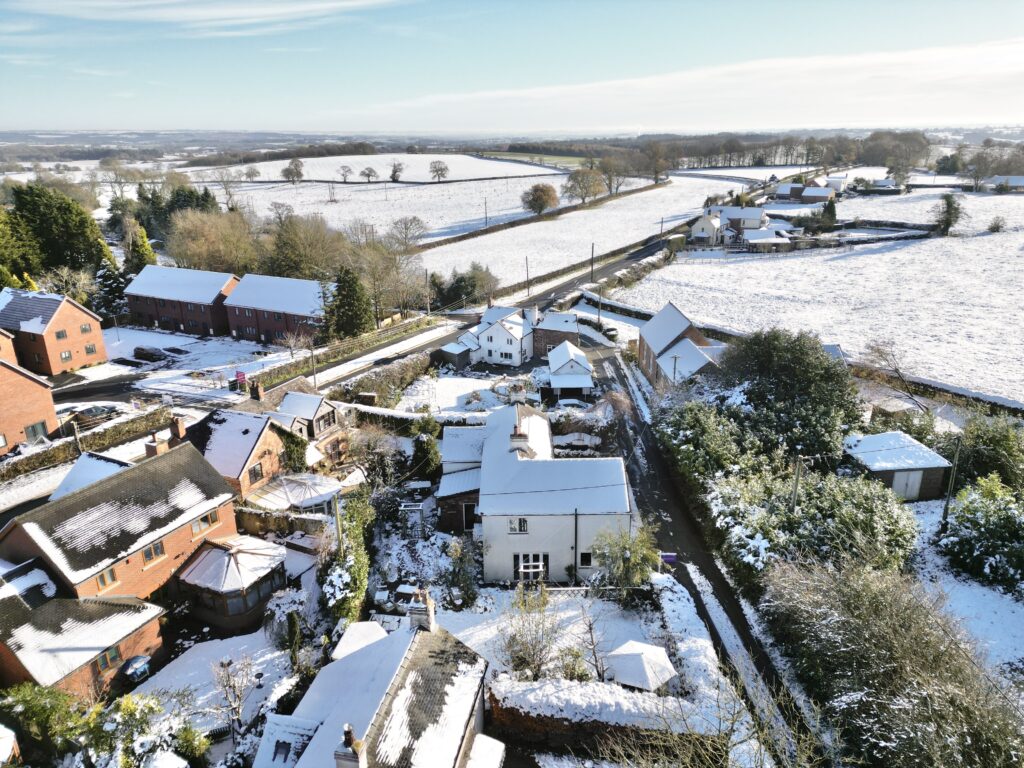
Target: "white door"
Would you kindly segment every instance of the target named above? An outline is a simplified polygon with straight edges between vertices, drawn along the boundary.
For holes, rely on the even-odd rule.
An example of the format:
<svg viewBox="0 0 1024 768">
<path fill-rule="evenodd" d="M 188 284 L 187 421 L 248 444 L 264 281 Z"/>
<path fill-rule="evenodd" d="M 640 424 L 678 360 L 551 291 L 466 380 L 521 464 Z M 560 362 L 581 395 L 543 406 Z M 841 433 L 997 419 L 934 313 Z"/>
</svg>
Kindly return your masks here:
<svg viewBox="0 0 1024 768">
<path fill-rule="evenodd" d="M 923 473 L 922 470 L 895 472 L 892 489 L 901 498 L 905 500 L 912 501 L 917 500 L 919 496 Z"/>
</svg>

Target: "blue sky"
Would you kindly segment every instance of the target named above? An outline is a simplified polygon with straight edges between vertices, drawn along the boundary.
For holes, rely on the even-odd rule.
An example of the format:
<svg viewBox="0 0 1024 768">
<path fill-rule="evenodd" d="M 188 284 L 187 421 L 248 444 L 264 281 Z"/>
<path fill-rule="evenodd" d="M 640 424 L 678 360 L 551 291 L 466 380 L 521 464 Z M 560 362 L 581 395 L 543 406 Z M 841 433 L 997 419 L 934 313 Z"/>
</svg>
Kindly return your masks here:
<svg viewBox="0 0 1024 768">
<path fill-rule="evenodd" d="M 500 134 L 598 133 L 1002 123 L 1024 123 L 1024 3 L 1019 0 L 921 0 L 670 2 L 575 0 L 258 0 L 0 0 L 0 129 L 223 129 Z"/>
</svg>

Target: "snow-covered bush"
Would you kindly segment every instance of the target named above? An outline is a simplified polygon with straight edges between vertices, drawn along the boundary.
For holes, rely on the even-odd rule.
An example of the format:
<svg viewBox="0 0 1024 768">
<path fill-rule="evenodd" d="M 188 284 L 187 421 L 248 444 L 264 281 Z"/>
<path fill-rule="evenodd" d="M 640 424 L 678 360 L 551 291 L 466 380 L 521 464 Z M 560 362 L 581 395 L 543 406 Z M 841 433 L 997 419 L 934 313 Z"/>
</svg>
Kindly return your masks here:
<svg viewBox="0 0 1024 768">
<path fill-rule="evenodd" d="M 937 544 L 955 568 L 974 577 L 983 582 L 998 585 L 1024 598 L 1024 506 L 1008 487 L 1001 482 L 998 475 L 994 473 L 960 492 L 951 511 L 948 529 Z"/>
<path fill-rule="evenodd" d="M 341 530 L 336 554 L 320 566 L 320 584 L 325 604 L 332 614 L 334 620 L 356 621 L 360 616 L 368 585 L 370 561 L 366 545 L 366 539 L 374 518 L 373 509 L 363 494 L 355 494 L 345 499 L 341 515 Z"/>
<path fill-rule="evenodd" d="M 873 480 L 861 478 L 845 478 L 808 472 L 801 478 L 795 508 L 792 503 L 794 479 L 786 474 L 758 473 L 726 478 L 714 483 L 708 499 L 712 521 L 724 536 L 724 553 L 733 571 L 745 587 L 757 585 L 763 570 L 773 561 L 807 558 L 825 562 L 836 562 L 851 556 L 880 568 L 900 568 L 913 550 L 916 538 L 916 524 L 912 514 L 888 488 Z"/>
<path fill-rule="evenodd" d="M 999 691 L 960 625 L 943 611 L 939 594 L 924 587 L 915 577 L 858 564 L 832 565 L 782 562 L 769 570 L 761 608 L 782 651 L 789 657 L 800 680 L 839 734 L 845 759 L 841 762 L 877 768 L 906 768 L 922 766 L 956 766 L 960 768 L 1019 765 L 1024 750 L 1024 723 L 1006 691 Z"/>
</svg>

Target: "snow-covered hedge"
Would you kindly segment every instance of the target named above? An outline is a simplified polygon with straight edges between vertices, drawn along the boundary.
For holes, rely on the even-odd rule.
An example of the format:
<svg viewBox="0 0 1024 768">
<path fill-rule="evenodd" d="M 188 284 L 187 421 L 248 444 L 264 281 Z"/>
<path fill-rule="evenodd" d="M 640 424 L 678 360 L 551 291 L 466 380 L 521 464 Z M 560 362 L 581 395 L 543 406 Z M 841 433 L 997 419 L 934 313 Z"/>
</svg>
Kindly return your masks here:
<svg viewBox="0 0 1024 768">
<path fill-rule="evenodd" d="M 939 547 L 955 568 L 974 577 L 983 582 L 998 585 L 1024 599 L 1024 505 L 994 473 L 960 492 L 951 511 L 948 530 L 939 541 Z"/>
<path fill-rule="evenodd" d="M 359 394 L 371 392 L 377 394 L 377 405 L 389 407 L 397 404 L 404 390 L 418 378 L 428 372 L 431 367 L 431 359 L 429 353 L 421 352 L 400 359 L 387 365 L 373 368 L 370 372 L 349 381 L 331 391 L 329 398 L 347 402 L 353 402 Z"/>
</svg>

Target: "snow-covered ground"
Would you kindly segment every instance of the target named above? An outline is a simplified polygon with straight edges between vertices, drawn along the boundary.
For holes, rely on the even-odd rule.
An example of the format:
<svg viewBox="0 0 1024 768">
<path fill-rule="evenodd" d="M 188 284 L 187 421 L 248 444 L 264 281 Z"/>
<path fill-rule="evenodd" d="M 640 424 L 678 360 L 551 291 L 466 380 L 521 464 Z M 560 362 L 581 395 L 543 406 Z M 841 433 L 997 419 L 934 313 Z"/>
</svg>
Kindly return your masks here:
<svg viewBox="0 0 1024 768">
<path fill-rule="evenodd" d="M 600 321 L 604 326 L 613 327 L 619 331 L 617 341 L 620 345 L 624 345 L 631 340 L 637 340 L 639 336 L 639 329 L 646 321 L 612 312 L 604 308 L 600 309 L 587 303 L 579 302 L 572 309 L 578 316 L 582 316 L 597 320 L 600 313 Z M 585 329 L 593 330 L 581 324 L 580 329 L 583 334 Z"/>
<path fill-rule="evenodd" d="M 773 326 L 815 331 L 825 342 L 836 342 L 856 358 L 872 340 L 892 339 L 905 356 L 907 371 L 918 377 L 1016 402 L 1024 401 L 1020 386 L 1024 378 L 1024 338 L 1012 330 L 1024 326 L 1020 289 L 1024 282 L 1024 231 L 955 238 L 940 238 L 856 246 L 848 252 L 807 251 L 770 259 L 754 259 L 724 263 L 677 263 L 655 271 L 632 287 L 613 293 L 613 298 L 655 311 L 672 299 L 694 322 L 742 332 Z"/>
<path fill-rule="evenodd" d="M 676 226 L 698 214 L 707 196 L 737 189 L 737 183 L 703 178 L 676 177 L 665 186 L 608 202 L 597 207 L 565 214 L 552 220 L 537 222 L 429 250 L 423 253 L 423 262 L 428 269 L 447 275 L 454 269 L 465 271 L 474 260 L 486 266 L 505 284 L 526 280 L 526 261 L 528 257 L 530 275 L 534 277 L 590 258 L 592 242 L 598 255 L 660 233 L 663 219 L 665 229 Z"/>
<path fill-rule="evenodd" d="M 721 176 L 745 178 L 758 182 L 767 181 L 773 174 L 779 179 L 813 169 L 813 166 L 805 165 L 790 165 L 786 166 L 745 166 L 703 169 L 685 169 L 680 173 L 696 173 L 709 176 Z"/>
<path fill-rule="evenodd" d="M 418 411 L 425 407 L 432 413 L 445 412 L 486 412 L 499 408 L 504 404 L 495 393 L 491 391 L 491 387 L 500 377 L 485 375 L 472 377 L 442 372 L 436 377 L 422 376 L 406 389 L 395 410 Z"/>
<path fill-rule="evenodd" d="M 372 167 L 383 181 L 390 178 L 392 161 L 397 161 L 405 165 L 399 180 L 409 182 L 433 182 L 430 172 L 430 164 L 435 161 L 443 162 L 449 167 L 448 181 L 456 180 L 526 176 L 562 173 L 560 170 L 526 163 L 456 154 L 422 154 L 385 153 L 372 155 L 357 155 L 302 158 L 304 179 L 341 181 L 338 171 L 341 166 L 347 165 L 353 170 L 348 182 L 357 182 L 365 181 L 358 174 L 365 168 Z M 291 160 L 273 160 L 251 164 L 261 173 L 259 180 L 280 180 L 282 171 Z M 209 176 L 212 169 L 195 167 L 179 169 L 200 180 Z M 248 165 L 232 166 L 238 170 L 246 169 Z"/>
<path fill-rule="evenodd" d="M 978 642 L 980 650 L 990 663 L 997 666 L 1013 662 L 1024 663 L 1024 604 L 995 588 L 987 586 L 967 577 L 954 574 L 945 557 L 932 546 L 931 541 L 940 524 L 943 500 L 918 503 L 911 505 L 919 526 L 917 571 L 923 582 L 941 589 L 947 597 L 946 607 Z"/>
<path fill-rule="evenodd" d="M 251 634 L 197 643 L 137 687 L 135 692 L 158 695 L 162 692 L 189 689 L 193 694 L 197 712 L 191 719 L 192 725 L 203 731 L 226 725 L 228 721 L 216 711 L 226 703 L 215 682 L 213 669 L 226 659 L 236 663 L 245 657 L 252 658 L 255 672 L 263 672 L 262 687 L 253 689 L 244 702 L 244 720 L 248 722 L 268 699 L 280 695 L 282 687 L 289 684 L 290 665 L 287 651 L 277 649 L 267 634 L 261 629 Z"/>
</svg>

